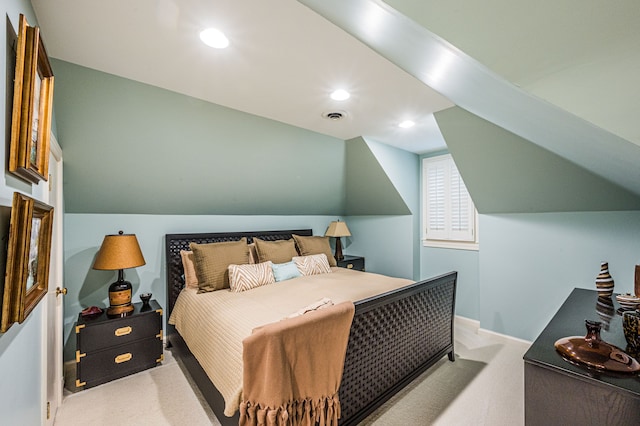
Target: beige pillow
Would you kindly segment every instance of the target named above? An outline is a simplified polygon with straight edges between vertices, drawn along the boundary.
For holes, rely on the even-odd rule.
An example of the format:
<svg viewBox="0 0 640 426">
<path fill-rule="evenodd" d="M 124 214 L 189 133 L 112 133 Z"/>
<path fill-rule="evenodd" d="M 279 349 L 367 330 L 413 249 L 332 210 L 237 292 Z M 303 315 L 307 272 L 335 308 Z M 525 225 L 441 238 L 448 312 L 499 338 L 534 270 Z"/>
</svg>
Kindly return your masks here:
<svg viewBox="0 0 640 426">
<path fill-rule="evenodd" d="M 293 260 L 300 273 L 305 276 L 323 274 L 332 272 L 327 259 L 326 255 L 322 253 L 322 254 L 294 257 Z"/>
<path fill-rule="evenodd" d="M 293 239 L 272 241 L 265 241 L 258 238 L 253 238 L 256 245 L 256 250 L 258 257 L 258 263 L 269 261 L 277 264 L 289 262 L 291 261 L 293 257 L 298 255 L 295 247 L 295 243 Z"/>
<path fill-rule="evenodd" d="M 250 264 L 254 264 L 259 263 L 257 254 L 256 250 L 256 246 L 255 242 L 248 245 L 249 249 L 249 262 Z"/>
<path fill-rule="evenodd" d="M 330 266 L 337 266 L 337 263 L 331 251 L 331 248 L 329 242 L 329 237 L 321 236 L 300 236 L 294 234 L 293 237 L 298 247 L 300 256 L 304 256 L 318 254 L 322 253 L 326 255 L 328 261 Z"/>
<path fill-rule="evenodd" d="M 184 275 L 185 286 L 191 288 L 198 288 L 198 281 L 194 266 L 193 259 L 193 252 L 191 251 L 181 250 L 180 253 L 182 260 Z"/>
<path fill-rule="evenodd" d="M 275 279 L 272 269 L 273 262 L 268 261 L 263 263 L 238 265 L 232 264 L 228 266 L 230 287 L 231 291 L 236 292 L 240 292 L 245 291 L 265 285 L 274 283 Z"/>
<path fill-rule="evenodd" d="M 231 264 L 249 264 L 249 249 L 245 237 L 238 241 L 203 244 L 191 243 L 190 247 L 193 252 L 194 267 L 198 280 L 198 284 L 199 288 L 198 293 L 214 291 L 229 287 L 228 266 Z"/>
</svg>

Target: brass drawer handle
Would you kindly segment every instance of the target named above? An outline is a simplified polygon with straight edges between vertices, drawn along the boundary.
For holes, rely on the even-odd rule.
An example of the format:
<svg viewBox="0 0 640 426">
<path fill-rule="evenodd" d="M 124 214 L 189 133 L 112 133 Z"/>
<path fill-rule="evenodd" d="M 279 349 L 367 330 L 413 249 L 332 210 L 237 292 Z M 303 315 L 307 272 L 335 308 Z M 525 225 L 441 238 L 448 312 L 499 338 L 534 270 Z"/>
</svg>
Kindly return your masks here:
<svg viewBox="0 0 640 426">
<path fill-rule="evenodd" d="M 132 359 L 132 354 L 130 353 L 124 353 L 126 354 L 122 354 L 115 357 L 115 363 L 119 364 L 125 362 L 126 362 Z"/>
<path fill-rule="evenodd" d="M 115 330 L 115 336 L 119 337 L 127 335 L 131 333 L 132 331 L 132 327 L 128 326 L 124 327 L 122 327 Z"/>
<path fill-rule="evenodd" d="M 354 265 L 353 267 L 353 264 L 349 263 L 351 264 L 347 264 L 347 269 L 353 269 Z"/>
</svg>

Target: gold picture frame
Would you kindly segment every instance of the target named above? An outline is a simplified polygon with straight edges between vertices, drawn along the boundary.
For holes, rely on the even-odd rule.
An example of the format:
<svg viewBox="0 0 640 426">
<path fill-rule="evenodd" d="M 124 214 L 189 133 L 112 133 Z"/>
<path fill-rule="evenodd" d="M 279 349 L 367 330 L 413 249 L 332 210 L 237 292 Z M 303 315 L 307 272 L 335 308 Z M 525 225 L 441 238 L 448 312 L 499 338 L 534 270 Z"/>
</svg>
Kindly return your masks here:
<svg viewBox="0 0 640 426">
<path fill-rule="evenodd" d="M 15 322 L 22 323 L 48 291 L 48 283 L 54 208 L 21 193 L 14 193 L 10 217 L 9 236 L 2 308 L 2 316 L 0 324 L 0 332 L 6 332 Z"/>
<path fill-rule="evenodd" d="M 32 27 L 28 25 L 25 17 L 21 13 L 16 46 L 16 65 L 15 70 L 9 163 L 9 171 L 24 180 L 36 184 L 41 180 L 48 180 L 48 172 L 54 79 L 51 66 L 38 27 Z"/>
</svg>

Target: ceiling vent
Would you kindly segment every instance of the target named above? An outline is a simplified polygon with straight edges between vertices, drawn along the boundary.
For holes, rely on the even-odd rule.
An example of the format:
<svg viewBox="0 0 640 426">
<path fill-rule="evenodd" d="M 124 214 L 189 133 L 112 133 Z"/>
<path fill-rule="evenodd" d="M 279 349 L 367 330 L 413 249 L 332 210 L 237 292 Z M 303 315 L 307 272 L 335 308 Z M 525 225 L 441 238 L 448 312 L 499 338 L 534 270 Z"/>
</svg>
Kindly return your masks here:
<svg viewBox="0 0 640 426">
<path fill-rule="evenodd" d="M 329 111 L 331 112 L 326 112 L 322 114 L 323 117 L 330 120 L 335 121 L 337 121 L 342 119 L 348 114 L 344 111 Z"/>
</svg>

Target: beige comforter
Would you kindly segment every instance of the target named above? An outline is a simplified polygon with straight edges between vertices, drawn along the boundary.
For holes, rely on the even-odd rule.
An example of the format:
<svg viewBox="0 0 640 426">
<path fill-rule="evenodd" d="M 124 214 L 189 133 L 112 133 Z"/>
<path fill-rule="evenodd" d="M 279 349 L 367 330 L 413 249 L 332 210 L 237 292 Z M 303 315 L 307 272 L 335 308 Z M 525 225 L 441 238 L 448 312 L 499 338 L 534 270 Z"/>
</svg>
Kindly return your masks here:
<svg viewBox="0 0 640 426">
<path fill-rule="evenodd" d="M 260 287 L 240 293 L 235 293 L 225 290 L 198 294 L 196 289 L 184 289 L 178 298 L 168 323 L 174 324 L 192 352 L 225 400 L 225 415 L 232 416 L 238 408 L 242 391 L 242 340 L 251 335 L 253 328 L 280 320 L 308 305 L 326 297 L 337 303 L 345 301 L 356 301 L 410 284 L 414 281 L 340 268 L 332 268 L 332 273 L 297 278 Z"/>
</svg>

